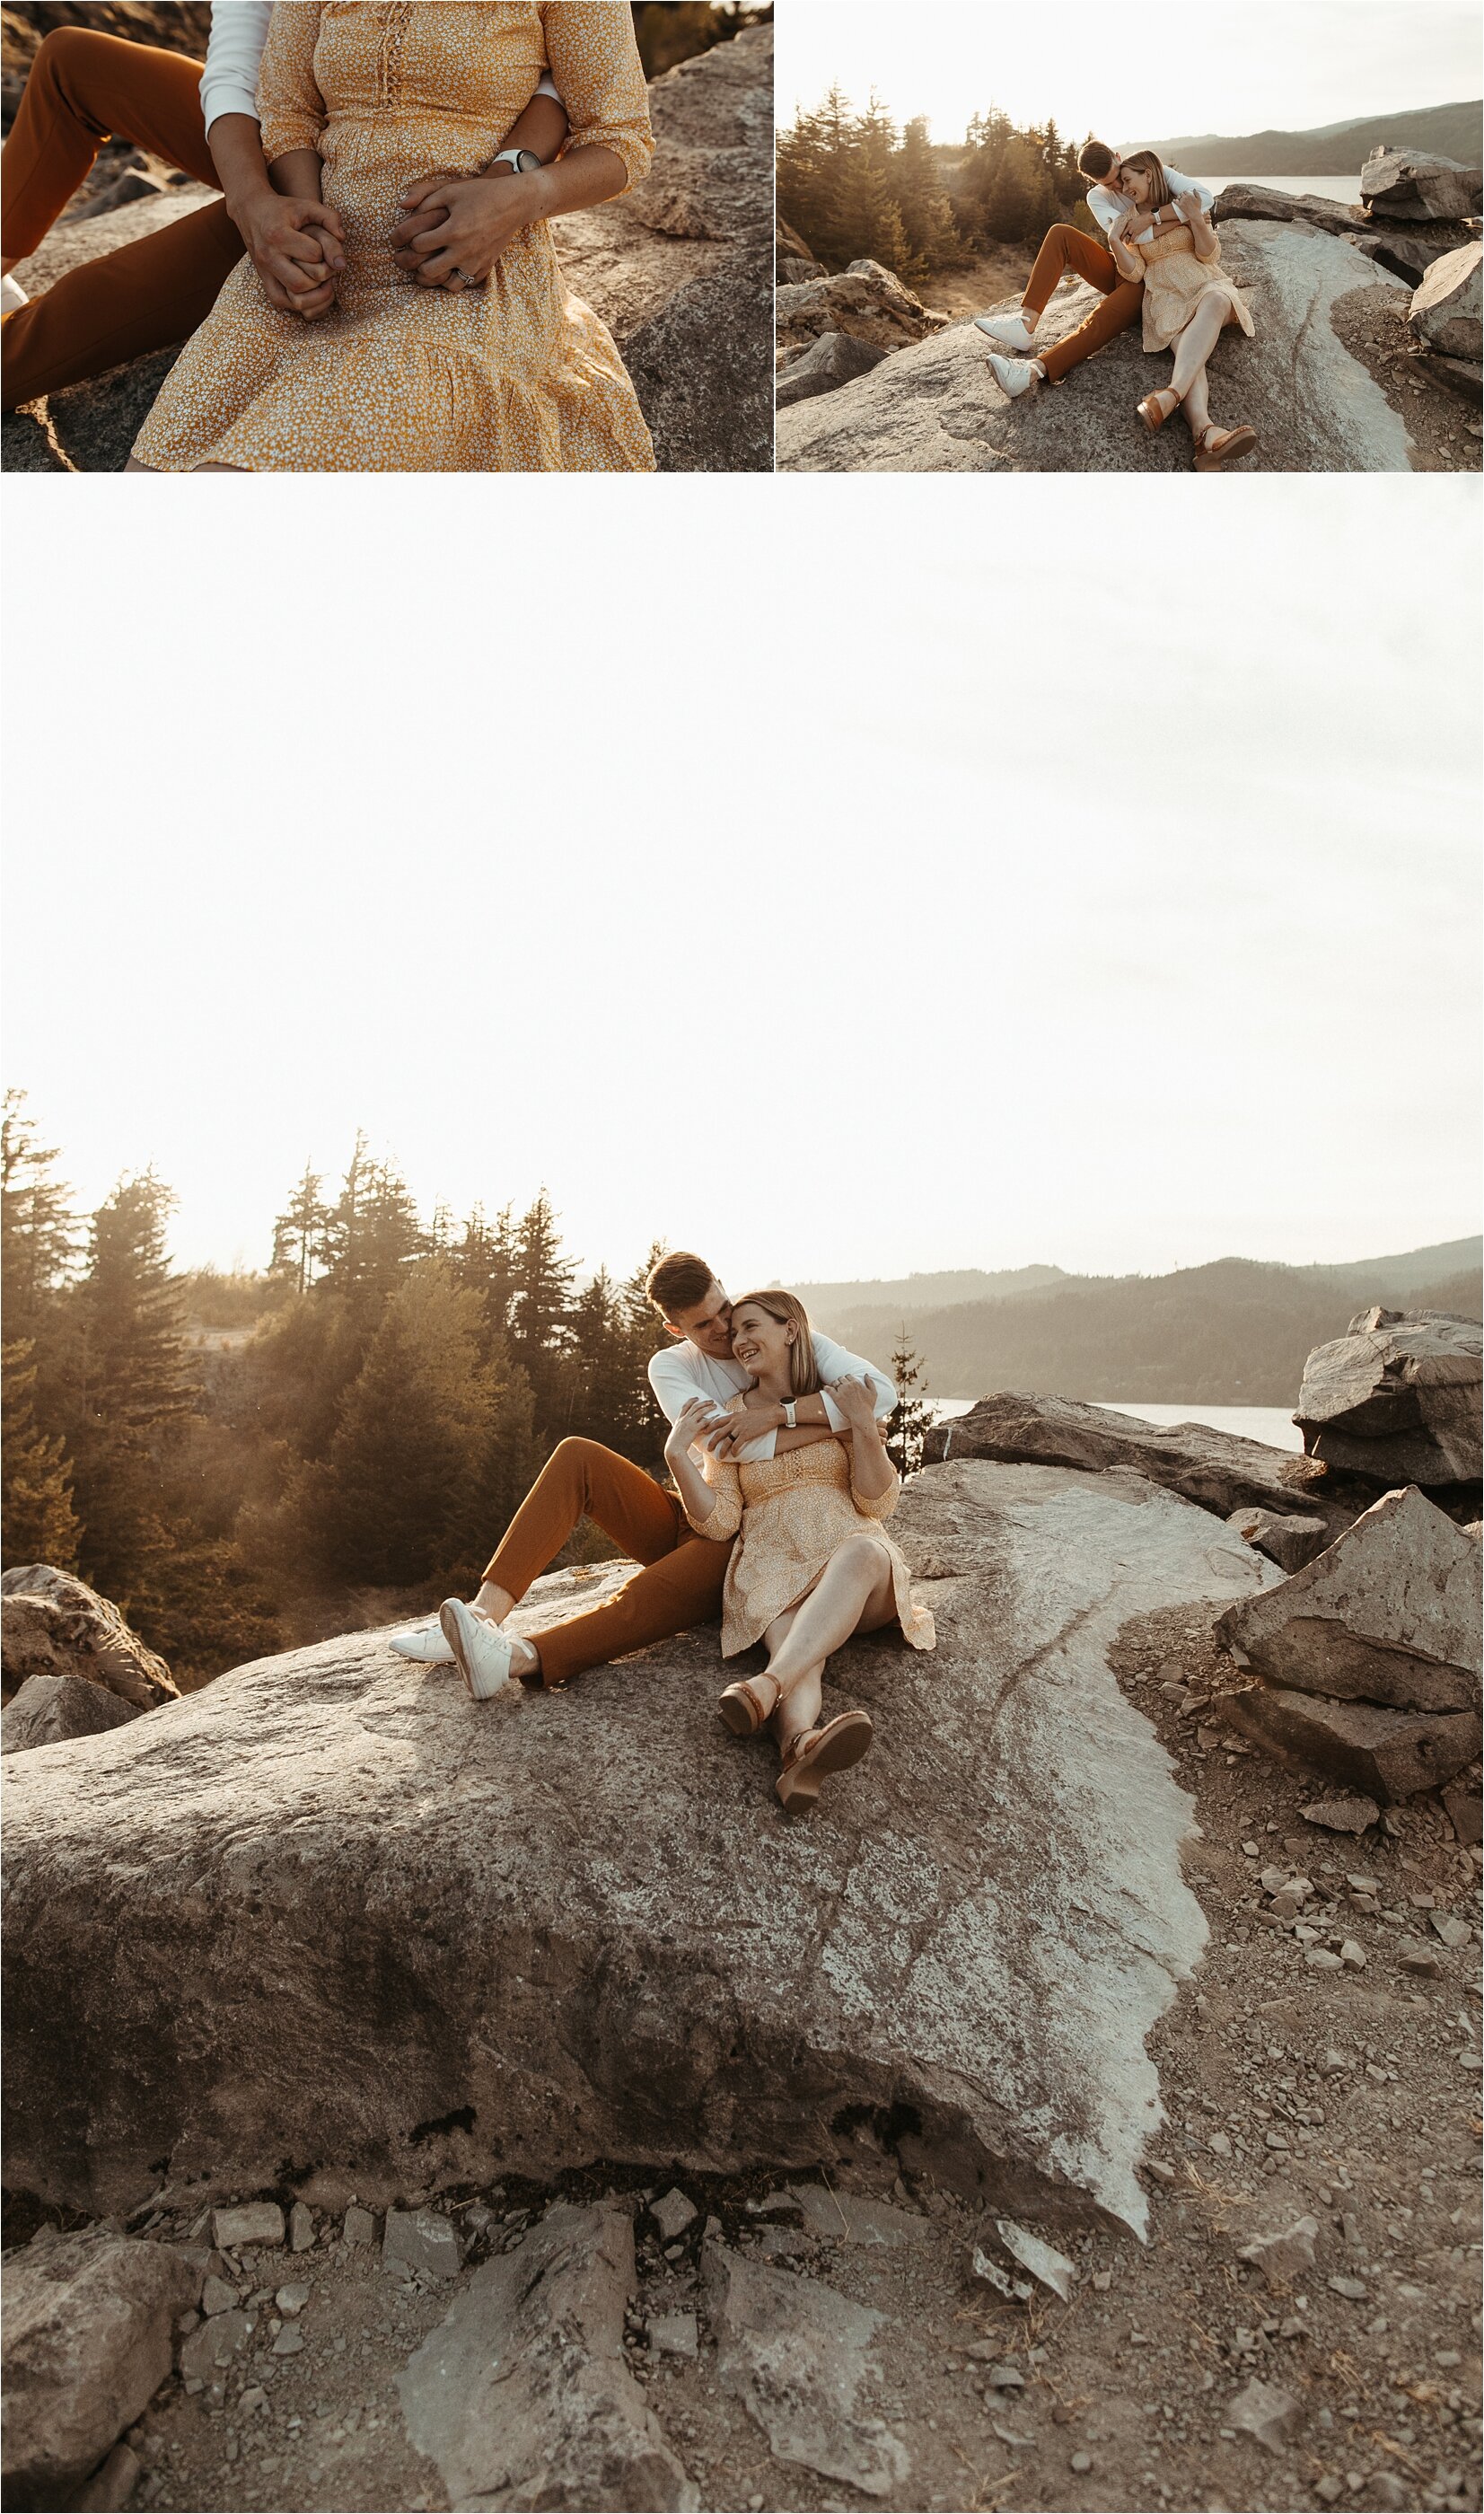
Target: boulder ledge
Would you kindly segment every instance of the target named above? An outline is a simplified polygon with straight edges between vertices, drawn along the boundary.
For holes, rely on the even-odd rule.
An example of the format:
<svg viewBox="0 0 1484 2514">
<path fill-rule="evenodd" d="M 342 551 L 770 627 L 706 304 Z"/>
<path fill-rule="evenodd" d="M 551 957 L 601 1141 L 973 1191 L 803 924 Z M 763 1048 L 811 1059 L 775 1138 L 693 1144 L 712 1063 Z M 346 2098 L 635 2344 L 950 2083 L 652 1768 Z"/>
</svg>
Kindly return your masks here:
<svg viewBox="0 0 1484 2514">
<path fill-rule="evenodd" d="M 477 1710 L 449 1671 L 414 1669 L 366 1633 L 246 1666 L 122 1730 L 9 1760 L 8 2170 L 13 2185 L 93 2211 L 134 2207 L 165 2174 L 204 2196 L 312 2188 L 316 2170 L 352 2172 L 362 2201 L 457 2176 L 552 2172 L 595 2158 L 723 2171 L 832 2160 L 847 2113 L 916 2134 L 935 2171 L 1019 2214 L 1145 2224 L 1138 2165 L 1163 2115 L 1144 2037 L 1203 1950 L 1206 1924 L 1179 1870 L 1190 1805 L 1147 1722 L 1117 1688 L 1106 1651 L 1127 1620 L 1168 1605 L 1252 1597 L 1281 1575 L 1202 1509 L 1133 1475 L 967 1461 L 929 1469 L 910 1487 L 895 1524 L 939 1622 L 935 1656 L 881 1635 L 841 1654 L 831 1694 L 871 1708 L 879 1744 L 805 1825 L 781 1818 L 770 1746 L 732 1740 L 712 1711 L 723 1674 L 714 1630 L 699 1631 L 544 1696 L 514 1689 Z M 558 1577 L 522 1614 L 549 1619 L 553 1593 L 578 1604 L 592 1586 Z"/>
</svg>

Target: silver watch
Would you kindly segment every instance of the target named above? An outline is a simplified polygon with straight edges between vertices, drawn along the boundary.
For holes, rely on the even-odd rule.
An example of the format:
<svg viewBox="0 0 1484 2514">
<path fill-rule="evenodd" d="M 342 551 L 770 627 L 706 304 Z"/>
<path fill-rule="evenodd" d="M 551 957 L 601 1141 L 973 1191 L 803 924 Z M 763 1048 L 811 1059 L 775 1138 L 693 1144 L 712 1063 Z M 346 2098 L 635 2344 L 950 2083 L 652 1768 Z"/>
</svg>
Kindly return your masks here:
<svg viewBox="0 0 1484 2514">
<path fill-rule="evenodd" d="M 796 1413 L 796 1405 L 794 1401 L 790 1400 L 783 1403 L 783 1411 L 785 1427 L 791 1430 L 797 1428 Z"/>
<path fill-rule="evenodd" d="M 533 151 L 519 148 L 508 148 L 499 151 L 489 162 L 491 169 L 501 164 L 508 164 L 517 175 L 541 170 L 542 162 Z"/>
</svg>

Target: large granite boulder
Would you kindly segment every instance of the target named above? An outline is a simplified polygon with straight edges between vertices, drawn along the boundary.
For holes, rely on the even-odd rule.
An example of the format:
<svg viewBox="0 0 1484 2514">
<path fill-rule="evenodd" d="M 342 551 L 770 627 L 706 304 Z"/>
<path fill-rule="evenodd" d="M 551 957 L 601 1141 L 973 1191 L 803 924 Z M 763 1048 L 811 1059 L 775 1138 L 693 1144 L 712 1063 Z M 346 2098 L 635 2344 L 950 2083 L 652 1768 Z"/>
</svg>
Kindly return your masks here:
<svg viewBox="0 0 1484 2514">
<path fill-rule="evenodd" d="M 1482 1727 L 1478 1711 L 1414 1713 L 1367 1701 L 1344 1700 L 1262 1682 L 1218 1703 L 1218 1717 L 1284 1764 L 1299 1770 L 1311 1766 L 1370 1800 L 1390 1804 L 1448 1783 L 1479 1757 Z"/>
<path fill-rule="evenodd" d="M 596 2158 L 713 2171 L 831 2162 L 851 2121 L 914 2122 L 924 2163 L 1015 2214 L 1146 2222 L 1138 2168 L 1162 2109 L 1143 2039 L 1202 1952 L 1206 1925 L 1179 1868 L 1190 1807 L 1151 1728 L 1109 1673 L 1108 1646 L 1128 1619 L 1180 1603 L 1220 1610 L 1281 1576 L 1204 1510 L 1133 1475 L 953 1461 L 915 1480 L 895 1523 L 939 1628 L 935 1655 L 884 1634 L 853 1644 L 835 1660 L 826 1698 L 871 1709 L 876 1751 L 826 1789 L 817 1817 L 791 1826 L 777 1807 L 770 1743 L 734 1741 L 713 1714 L 723 1676 L 715 1629 L 698 1631 L 549 1695 L 513 1688 L 477 1707 L 447 1669 L 418 1670 L 365 1633 L 241 1668 L 140 1724 L 9 1763 L 7 2169 L 13 2185 L 94 2210 L 135 2206 L 160 2179 L 227 2196 L 334 2169 L 367 2201 L 445 2178 L 551 2173 Z M 563 1574 L 519 1610 L 528 1624 L 593 1591 Z"/>
<path fill-rule="evenodd" d="M 1371 213 L 1314 195 L 1290 194 L 1262 184 L 1239 182 L 1225 185 L 1216 200 L 1212 218 L 1219 226 L 1235 220 L 1295 223 L 1346 239 L 1359 251 L 1415 287 L 1434 261 L 1470 241 L 1470 227 L 1461 220 L 1420 220 L 1401 224 L 1371 217 Z"/>
<path fill-rule="evenodd" d="M 43 2508 L 69 2504 L 123 2430 L 137 2418 L 171 2371 L 173 2318 L 196 2304 L 201 2278 L 173 2248 L 127 2239 L 95 2229 L 65 2235 L 47 2224 L 23 2250 L 8 2255 L 3 2268 L 4 2503 L 9 2507 Z"/>
<path fill-rule="evenodd" d="M 115 1605 L 79 1579 L 44 1563 L 13 1567 L 0 1576 L 0 1668 L 7 1699 L 34 1676 L 70 1676 L 98 1686 L 140 1711 L 179 1698 L 180 1690 L 165 1664 L 129 1627 Z"/>
<path fill-rule="evenodd" d="M 1457 220 L 1479 216 L 1481 204 L 1481 169 L 1466 167 L 1445 156 L 1410 150 L 1378 148 L 1374 151 L 1362 169 L 1360 182 L 1362 200 L 1376 215 L 1391 221 Z"/>
<path fill-rule="evenodd" d="M 790 407 L 794 402 L 835 389 L 859 376 L 870 372 L 889 352 L 846 333 L 837 331 L 821 334 L 807 350 L 789 360 L 778 377 L 777 407 Z"/>
<path fill-rule="evenodd" d="M 836 331 L 888 353 L 944 332 L 951 318 L 926 306 L 902 281 L 881 264 L 866 259 L 854 262 L 842 272 L 777 289 L 777 346 L 786 354 L 799 352 L 822 336 Z"/>
<path fill-rule="evenodd" d="M 39 1674 L 28 1677 L 0 1715 L 0 1754 L 6 1755 L 106 1731 L 141 1715 L 139 1706 L 124 1700 L 102 1685 L 70 1674 Z"/>
<path fill-rule="evenodd" d="M 1484 1333 L 1478 1321 L 1431 1311 L 1405 1313 L 1375 1307 L 1353 1318 L 1345 1335 L 1311 1351 L 1305 1363 L 1296 1416 L 1309 1455 L 1388 1487 L 1411 1483 L 1433 1486 L 1478 1481 L 1481 1474 L 1481 1380 L 1484 1376 Z"/>
<path fill-rule="evenodd" d="M 1411 325 L 1427 346 L 1450 358 L 1478 362 L 1484 352 L 1484 304 L 1481 301 L 1481 265 L 1484 262 L 1484 244 L 1474 241 L 1433 263 L 1413 298 L 1410 313 Z"/>
<path fill-rule="evenodd" d="M 1412 1711 L 1459 1711 L 1477 1706 L 1480 1698 L 1481 1555 L 1479 1545 L 1414 1487 L 1386 1494 L 1318 1558 L 1294 1573 L 1278 1590 L 1238 1603 L 1222 1614 L 1215 1629 L 1223 1645 L 1277 1684 L 1344 1699 L 1363 1699 Z"/>
<path fill-rule="evenodd" d="M 773 111 L 772 28 L 759 25 L 685 62 L 652 83 L 649 100 L 658 147 L 650 176 L 632 193 L 557 223 L 557 250 L 571 285 L 607 322 L 630 370 L 663 469 L 766 470 L 772 464 Z M 63 392 L 5 424 L 5 467 L 120 470 L 174 356 L 168 351 Z M 200 206 L 212 193 L 194 185 L 144 198 L 115 212 L 58 226 L 16 276 L 33 297 L 72 268 Z"/>
<path fill-rule="evenodd" d="M 1036 1463 L 1095 1471 L 1126 1469 L 1177 1492 L 1224 1519 L 1240 1509 L 1319 1518 L 1329 1541 L 1353 1521 L 1364 1502 L 1358 1498 L 1352 1508 L 1327 1494 L 1328 1481 L 1301 1459 L 1263 1443 L 1198 1423 L 1159 1426 L 1106 1407 L 1041 1394 L 1002 1392 L 980 1399 L 966 1415 L 935 1425 L 926 1436 L 925 1456 L 929 1462 L 973 1457 L 1011 1463 Z"/>
<path fill-rule="evenodd" d="M 1136 325 L 1063 381 L 1012 401 L 999 389 L 988 363 L 993 344 L 971 323 L 961 321 L 888 359 L 863 379 L 779 414 L 778 460 L 783 470 L 1065 471 L 1159 471 L 1191 469 L 1192 443 L 1181 419 L 1150 435 L 1138 416 L 1138 400 L 1170 376 L 1169 357 L 1144 354 Z M 1304 223 L 1281 223 L 1265 217 L 1227 220 L 1221 228 L 1224 264 L 1249 294 L 1257 329 L 1252 341 L 1226 331 L 1212 360 L 1212 406 L 1220 424 L 1244 419 L 1260 431 L 1260 450 L 1241 468 L 1300 472 L 1408 471 L 1410 442 L 1404 421 L 1343 339 L 1335 317 L 1346 302 L 1384 289 L 1406 310 L 1406 291 L 1345 239 Z M 1101 301 L 1087 283 L 1062 283 L 1037 337 L 1050 343 L 1075 328 Z M 781 323 L 801 293 L 780 291 Z"/>
</svg>

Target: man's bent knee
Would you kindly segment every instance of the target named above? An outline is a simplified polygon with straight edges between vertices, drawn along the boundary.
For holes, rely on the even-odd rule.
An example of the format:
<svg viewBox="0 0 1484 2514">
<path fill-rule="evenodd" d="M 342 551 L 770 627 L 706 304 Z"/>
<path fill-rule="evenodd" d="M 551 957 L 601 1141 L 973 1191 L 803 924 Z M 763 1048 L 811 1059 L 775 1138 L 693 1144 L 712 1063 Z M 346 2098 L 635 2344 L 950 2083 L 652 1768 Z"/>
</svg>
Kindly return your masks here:
<svg viewBox="0 0 1484 2514">
<path fill-rule="evenodd" d="M 99 30 L 76 26 L 64 26 L 52 29 L 43 39 L 34 58 L 29 77 L 64 90 L 87 78 L 91 66 L 106 59 L 109 48 L 118 40 Z"/>
</svg>

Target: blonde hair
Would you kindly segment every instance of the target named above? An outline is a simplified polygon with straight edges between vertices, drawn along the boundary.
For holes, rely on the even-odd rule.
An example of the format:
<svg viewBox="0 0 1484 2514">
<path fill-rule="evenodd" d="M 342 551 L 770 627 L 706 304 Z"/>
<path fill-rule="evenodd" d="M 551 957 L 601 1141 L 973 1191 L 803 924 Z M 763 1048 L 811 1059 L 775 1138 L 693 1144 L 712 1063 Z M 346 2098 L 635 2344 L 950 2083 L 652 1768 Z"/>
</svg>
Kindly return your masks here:
<svg viewBox="0 0 1484 2514">
<path fill-rule="evenodd" d="M 1144 149 L 1126 156 L 1121 160 L 1122 171 L 1126 173 L 1131 169 L 1147 175 L 1150 179 L 1150 192 L 1147 207 L 1157 212 L 1170 205 L 1173 197 L 1164 164 L 1155 151 Z"/>
<path fill-rule="evenodd" d="M 793 1398 L 819 1393 L 822 1383 L 815 1355 L 812 1324 L 805 1306 L 791 1293 L 776 1289 L 748 1292 L 732 1304 L 734 1317 L 743 1306 L 756 1305 L 778 1322 L 795 1327 L 795 1338 L 789 1353 L 790 1393 Z"/>
</svg>

